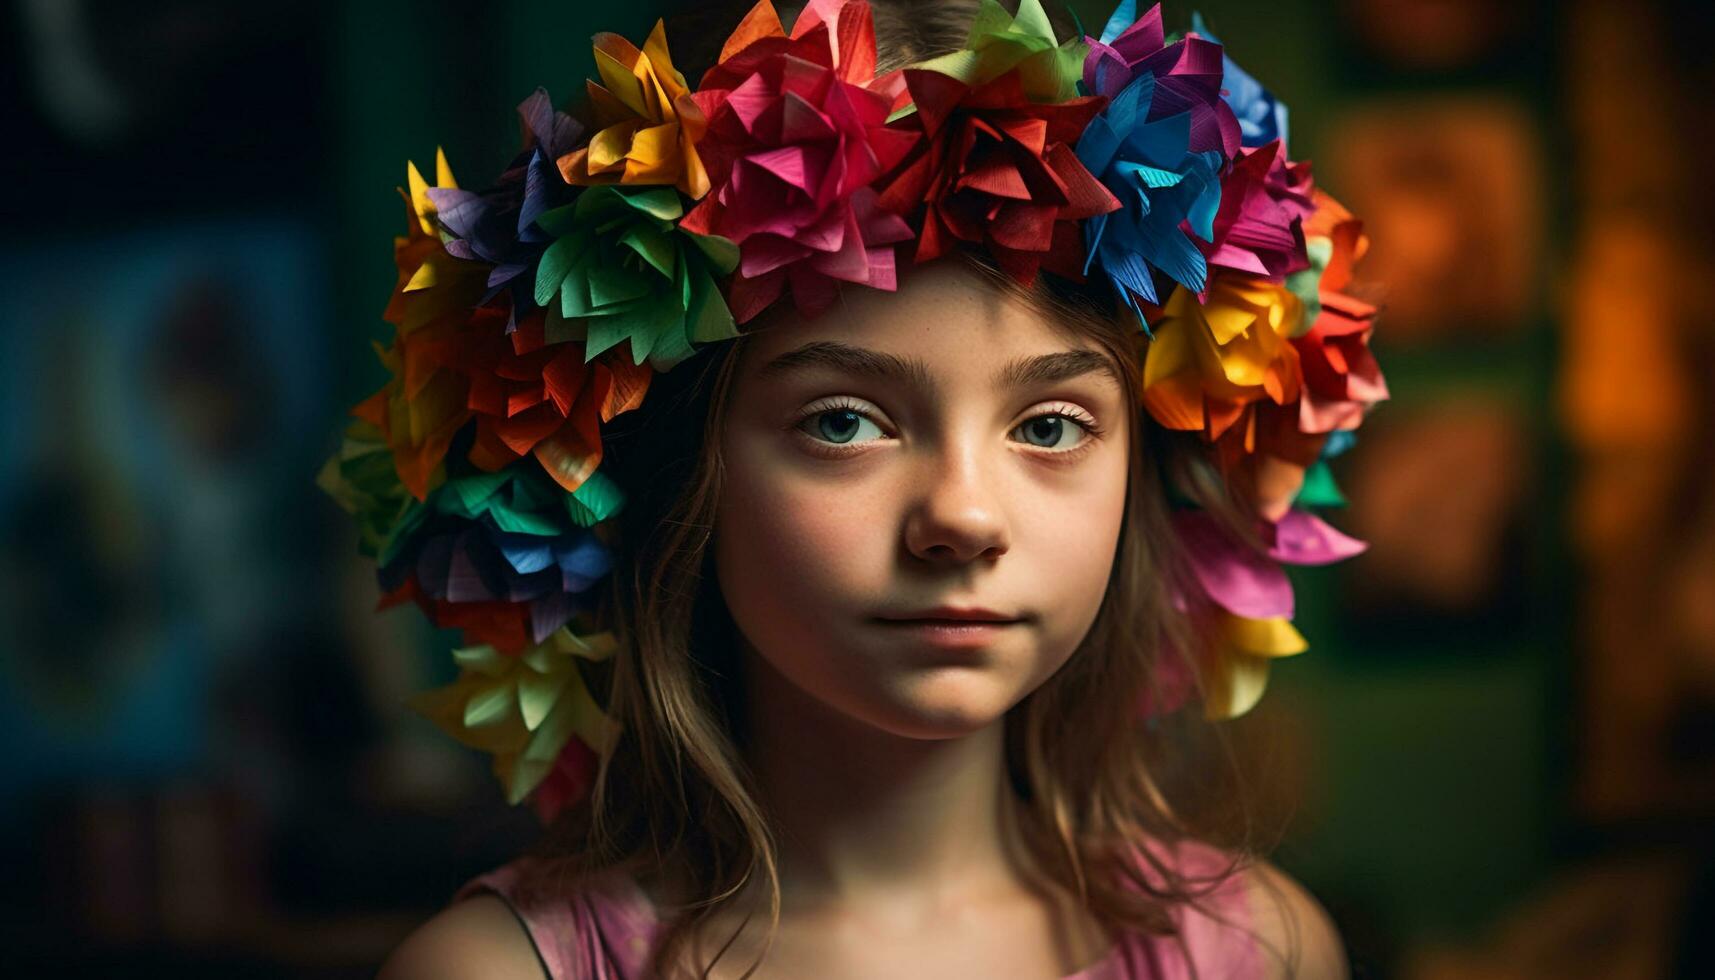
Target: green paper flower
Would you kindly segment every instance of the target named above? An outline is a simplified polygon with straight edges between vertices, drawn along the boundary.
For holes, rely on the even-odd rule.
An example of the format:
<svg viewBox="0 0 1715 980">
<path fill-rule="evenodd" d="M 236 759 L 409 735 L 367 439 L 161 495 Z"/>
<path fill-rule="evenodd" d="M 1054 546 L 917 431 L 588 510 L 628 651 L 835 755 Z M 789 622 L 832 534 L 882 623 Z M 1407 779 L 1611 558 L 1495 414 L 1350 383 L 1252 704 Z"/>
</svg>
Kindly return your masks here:
<svg viewBox="0 0 1715 980">
<path fill-rule="evenodd" d="M 359 549 L 361 554 L 375 558 L 383 551 L 392 533 L 413 505 L 421 506 L 400 481 L 392 452 L 380 430 L 367 420 L 355 419 L 347 428 L 340 447 L 324 464 L 317 477 L 317 485 L 357 520 L 359 528 Z"/>
<path fill-rule="evenodd" d="M 570 534 L 575 528 L 588 528 L 616 514 L 624 504 L 624 493 L 606 473 L 598 469 L 575 490 L 568 493 L 534 466 L 509 466 L 495 473 L 478 472 L 451 478 L 422 503 L 408 498 L 409 505 L 390 526 L 379 547 L 378 560 L 383 567 L 391 565 L 412 533 L 436 515 L 478 523 L 502 533 L 554 537 Z"/>
<path fill-rule="evenodd" d="M 695 344 L 729 339 L 737 335 L 731 313 L 715 282 L 733 271 L 738 261 L 738 248 L 727 239 L 683 231 L 676 225 L 684 210 L 678 192 L 672 187 L 610 185 L 587 188 L 574 203 L 542 213 L 537 223 L 556 239 L 543 254 L 538 267 L 534 299 L 571 322 L 572 338 L 581 330 L 587 360 L 629 337 L 633 362 L 664 372 L 693 354 Z"/>
<path fill-rule="evenodd" d="M 611 657 L 617 645 L 611 632 L 582 637 L 563 627 L 543 642 L 517 655 L 507 655 L 486 644 L 453 651 L 462 673 L 453 684 L 418 694 L 409 701 L 411 706 L 460 743 L 493 755 L 493 771 L 504 787 L 509 805 L 521 802 L 551 773 L 562 751 L 575 735 L 599 755 L 607 749 L 618 725 L 605 714 L 590 693 L 576 662 L 579 658 L 597 662 Z"/>
<path fill-rule="evenodd" d="M 1078 83 L 1082 77 L 1087 46 L 1080 36 L 1060 43 L 1039 0 L 1020 0 L 1016 17 L 995 0 L 983 0 L 964 48 L 913 66 L 945 74 L 977 87 L 1017 68 L 1027 97 L 1036 102 L 1063 102 L 1079 96 Z"/>
</svg>

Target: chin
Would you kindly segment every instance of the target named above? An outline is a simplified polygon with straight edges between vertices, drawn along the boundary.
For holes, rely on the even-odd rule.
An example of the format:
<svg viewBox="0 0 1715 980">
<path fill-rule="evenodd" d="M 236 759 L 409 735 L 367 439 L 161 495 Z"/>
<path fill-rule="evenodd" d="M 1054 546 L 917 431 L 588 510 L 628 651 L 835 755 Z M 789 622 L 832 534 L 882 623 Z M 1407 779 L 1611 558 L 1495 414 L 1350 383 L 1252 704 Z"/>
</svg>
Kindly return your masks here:
<svg viewBox="0 0 1715 980">
<path fill-rule="evenodd" d="M 1002 720 L 1010 708 L 1027 693 L 1005 689 L 990 672 L 972 668 L 950 667 L 925 671 L 923 675 L 901 682 L 897 688 L 878 692 L 863 704 L 844 706 L 847 713 L 876 728 L 904 738 L 939 740 L 963 737 L 984 729 Z"/>
</svg>

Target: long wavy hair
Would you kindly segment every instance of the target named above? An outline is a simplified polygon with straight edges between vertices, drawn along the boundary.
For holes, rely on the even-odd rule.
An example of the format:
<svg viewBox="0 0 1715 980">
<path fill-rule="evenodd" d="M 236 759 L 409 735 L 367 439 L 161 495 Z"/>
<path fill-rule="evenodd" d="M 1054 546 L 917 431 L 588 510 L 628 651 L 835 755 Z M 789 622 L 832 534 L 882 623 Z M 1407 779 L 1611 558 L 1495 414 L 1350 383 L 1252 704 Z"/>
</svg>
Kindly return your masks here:
<svg viewBox="0 0 1715 980">
<path fill-rule="evenodd" d="M 710 544 L 725 473 L 720 439 L 745 336 L 709 348 L 655 380 L 643 407 L 614 420 L 603 462 L 631 492 L 615 535 L 616 569 L 605 605 L 623 652 L 586 674 L 623 732 L 601 763 L 588 798 L 556 819 L 535 850 L 558 882 L 607 871 L 658 877 L 686 900 L 675 904 L 655 951 L 651 975 L 666 977 L 707 923 L 755 881 L 768 888 L 771 940 L 781 912 L 775 835 L 746 763 L 744 667 L 735 626 L 720 599 Z M 1188 709 L 1144 719 L 1141 705 L 1160 702 L 1164 677 L 1191 677 L 1206 636 L 1207 607 L 1177 608 L 1170 597 L 1190 573 L 1169 522 L 1173 505 L 1195 504 L 1250 541 L 1247 521 L 1194 435 L 1164 430 L 1139 409 L 1130 421 L 1127 503 L 1108 586 L 1092 628 L 1064 666 L 1005 717 L 1006 764 L 1019 809 L 1019 826 L 1035 871 L 1076 897 L 1111 930 L 1174 935 L 1173 905 L 1199 902 L 1256 854 L 1260 827 L 1247 797 L 1244 765 L 1229 732 Z M 1098 344 L 1118 366 L 1132 405 L 1138 406 L 1145 335 L 1104 289 L 1044 277 L 1020 287 L 975 252 L 961 254 L 982 281 L 1025 302 L 1057 331 Z M 881 71 L 958 49 L 978 6 L 974 0 L 915 3 L 872 1 Z M 707 67 L 741 12 L 716 3 L 669 23 L 680 65 Z M 1200 840 L 1225 846 L 1232 862 L 1213 875 L 1189 877 L 1140 842 Z M 705 978 L 749 923 L 748 917 L 697 974 Z"/>
</svg>

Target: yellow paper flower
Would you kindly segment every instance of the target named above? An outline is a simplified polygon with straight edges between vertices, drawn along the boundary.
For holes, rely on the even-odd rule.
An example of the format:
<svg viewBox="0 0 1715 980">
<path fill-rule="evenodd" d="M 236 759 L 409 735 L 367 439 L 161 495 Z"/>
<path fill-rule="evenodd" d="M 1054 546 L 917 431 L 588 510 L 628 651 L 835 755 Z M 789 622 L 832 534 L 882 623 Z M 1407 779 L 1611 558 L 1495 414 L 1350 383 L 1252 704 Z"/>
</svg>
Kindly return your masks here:
<svg viewBox="0 0 1715 980">
<path fill-rule="evenodd" d="M 483 264 L 459 259 L 447 253 L 435 223 L 436 209 L 427 192 L 431 188 L 414 163 L 408 161 L 407 188 L 398 189 L 407 206 L 407 234 L 393 240 L 397 279 L 394 292 L 382 318 L 396 325 L 399 336 L 407 336 L 440 317 L 469 309 L 481 296 L 488 270 Z M 443 150 L 437 149 L 437 178 L 434 187 L 457 189 L 457 184 Z"/>
<path fill-rule="evenodd" d="M 544 642 L 516 655 L 507 655 L 486 644 L 453 651 L 462 673 L 453 684 L 417 695 L 410 701 L 413 707 L 462 744 L 493 754 L 493 771 L 504 788 L 509 804 L 521 803 L 549 775 L 562 751 L 575 735 L 598 754 L 604 753 L 617 733 L 617 724 L 607 717 L 592 697 L 575 662 L 580 658 L 597 662 L 613 656 L 617 643 L 609 631 L 580 637 L 564 626 Z"/>
<path fill-rule="evenodd" d="M 564 180 L 575 185 L 612 184 L 673 185 L 695 200 L 709 193 L 709 180 L 694 145 L 701 132 L 702 116 L 690 99 L 687 83 L 672 63 L 662 21 L 658 21 L 641 51 L 620 35 L 604 31 L 594 37 L 594 56 L 602 83 L 587 82 L 597 130 L 587 145 L 560 157 L 557 162 Z"/>
<path fill-rule="evenodd" d="M 1145 352 L 1143 401 L 1153 417 L 1170 429 L 1201 431 L 1215 440 L 1244 416 L 1246 408 L 1263 397 L 1281 405 L 1297 400 L 1302 380 L 1297 353 L 1288 340 L 1304 316 L 1303 302 L 1284 285 L 1238 275 L 1215 275 L 1209 282 L 1206 302 L 1199 304 L 1197 294 L 1177 286 L 1152 328 L 1154 335 Z"/>
<path fill-rule="evenodd" d="M 1218 618 L 1214 643 L 1202 672 L 1205 716 L 1212 720 L 1224 720 L 1241 716 L 1253 708 L 1265 692 L 1271 664 L 1274 659 L 1302 653 L 1308 648 L 1307 642 L 1287 618 L 1250 619 L 1223 611 Z"/>
</svg>

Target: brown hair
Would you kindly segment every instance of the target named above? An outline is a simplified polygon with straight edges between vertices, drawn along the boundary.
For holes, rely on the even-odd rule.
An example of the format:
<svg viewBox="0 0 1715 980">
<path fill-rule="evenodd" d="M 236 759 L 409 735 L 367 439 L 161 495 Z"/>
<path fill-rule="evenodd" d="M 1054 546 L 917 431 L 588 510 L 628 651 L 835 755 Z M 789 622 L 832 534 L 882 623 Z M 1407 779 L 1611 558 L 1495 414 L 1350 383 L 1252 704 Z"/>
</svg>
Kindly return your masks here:
<svg viewBox="0 0 1715 980">
<path fill-rule="evenodd" d="M 747 339 L 741 335 L 656 378 L 643 407 L 614 420 L 604 464 L 633 493 L 618 521 L 616 568 L 608 601 L 623 653 L 588 673 L 624 732 L 601 765 L 590 798 L 558 819 L 539 849 L 563 877 L 606 871 L 660 876 L 689 898 L 672 918 L 655 952 L 651 975 L 666 975 L 701 927 L 753 880 L 767 882 L 773 931 L 779 920 L 779 889 L 772 827 L 751 783 L 743 745 L 744 683 L 735 630 L 714 582 L 710 541 L 723 482 L 720 436 L 738 359 Z M 1163 430 L 1140 411 L 1132 418 L 1128 501 L 1108 588 L 1090 632 L 1063 668 L 1011 710 L 1005 721 L 1008 774 L 1021 806 L 1020 826 L 1034 864 L 1111 928 L 1172 935 L 1171 905 L 1198 900 L 1245 861 L 1255 835 L 1239 765 L 1224 732 L 1187 710 L 1142 722 L 1138 706 L 1153 696 L 1164 659 L 1198 657 L 1203 610 L 1177 611 L 1169 591 L 1189 573 L 1170 530 L 1168 488 L 1239 530 L 1245 524 L 1194 436 Z M 1103 289 L 1040 277 L 1033 287 L 1019 286 L 974 252 L 964 255 L 986 282 L 1025 301 L 1057 328 L 1100 345 L 1118 365 L 1133 404 L 1138 404 L 1144 335 Z M 972 0 L 930 4 L 872 3 L 883 70 L 959 47 L 978 4 Z M 1148 839 L 1172 844 L 1187 839 L 1215 840 L 1229 847 L 1234 860 L 1220 875 L 1192 879 L 1137 845 Z M 669 36 L 721 39 L 738 17 L 720 27 L 692 25 Z"/>
</svg>

